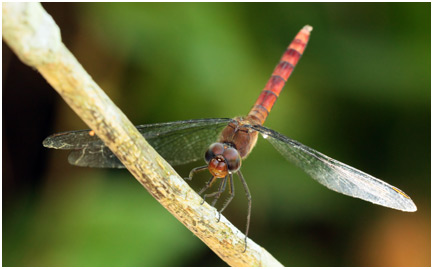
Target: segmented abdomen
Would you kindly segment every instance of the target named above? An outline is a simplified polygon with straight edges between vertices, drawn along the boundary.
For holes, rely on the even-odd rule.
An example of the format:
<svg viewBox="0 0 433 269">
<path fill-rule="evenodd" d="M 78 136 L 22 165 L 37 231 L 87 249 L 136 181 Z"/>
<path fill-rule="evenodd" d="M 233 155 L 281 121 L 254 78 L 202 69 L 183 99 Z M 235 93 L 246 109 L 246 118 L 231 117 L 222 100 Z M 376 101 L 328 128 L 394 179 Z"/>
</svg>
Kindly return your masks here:
<svg viewBox="0 0 433 269">
<path fill-rule="evenodd" d="M 283 55 L 279 63 L 274 70 L 271 77 L 262 91 L 253 107 L 249 113 L 248 116 L 255 118 L 262 124 L 264 123 L 271 109 L 278 97 L 281 91 L 303 53 L 309 39 L 312 28 L 311 26 L 307 25 L 300 30 Z"/>
</svg>

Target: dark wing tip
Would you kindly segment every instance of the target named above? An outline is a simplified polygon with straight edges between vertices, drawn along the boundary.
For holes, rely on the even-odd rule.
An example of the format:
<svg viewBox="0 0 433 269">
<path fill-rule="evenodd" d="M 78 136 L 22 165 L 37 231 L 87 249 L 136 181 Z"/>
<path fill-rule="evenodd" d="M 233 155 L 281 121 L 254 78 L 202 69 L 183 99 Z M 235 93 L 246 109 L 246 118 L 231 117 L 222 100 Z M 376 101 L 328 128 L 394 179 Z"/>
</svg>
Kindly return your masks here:
<svg viewBox="0 0 433 269">
<path fill-rule="evenodd" d="M 42 143 L 44 147 L 49 148 L 59 149 L 63 149 L 64 148 L 66 144 L 62 141 L 64 139 L 62 139 L 64 135 L 63 133 L 56 133 L 58 134 L 53 134 L 44 139 Z"/>
<path fill-rule="evenodd" d="M 52 138 L 52 134 L 51 136 L 49 136 L 43 140 L 42 145 L 47 148 L 55 148 L 54 145 Z"/>
</svg>

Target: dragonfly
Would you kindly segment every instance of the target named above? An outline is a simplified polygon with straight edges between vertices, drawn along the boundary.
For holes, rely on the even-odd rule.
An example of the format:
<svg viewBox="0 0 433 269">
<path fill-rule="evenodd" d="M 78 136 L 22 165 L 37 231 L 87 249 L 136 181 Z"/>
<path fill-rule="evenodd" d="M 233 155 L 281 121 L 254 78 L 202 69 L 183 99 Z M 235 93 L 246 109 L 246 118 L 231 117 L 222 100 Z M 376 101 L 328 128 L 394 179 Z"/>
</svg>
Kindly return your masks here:
<svg viewBox="0 0 433 269">
<path fill-rule="evenodd" d="M 383 206 L 412 213 L 418 209 L 409 196 L 399 189 L 377 178 L 327 156 L 284 135 L 263 126 L 266 119 L 286 82 L 303 54 L 309 40 L 312 27 L 306 24 L 297 34 L 285 51 L 267 83 L 249 113 L 245 117 L 200 119 L 143 125 L 135 126 L 138 130 L 155 150 L 172 165 L 181 165 L 196 161 L 204 158 L 206 165 L 193 168 L 186 179 L 191 180 L 197 172 L 208 170 L 212 176 L 198 193 L 203 196 L 203 202 L 208 198 L 213 198 L 212 205 L 213 207 L 229 185 L 229 197 L 218 211 L 219 217 L 232 200 L 235 194 L 233 174 L 237 174 L 245 191 L 248 202 L 248 210 L 245 233 L 245 251 L 247 247 L 247 238 L 250 226 L 251 212 L 251 195 L 246 181 L 240 169 L 242 162 L 250 153 L 256 144 L 259 134 L 271 143 L 280 154 L 296 165 L 321 184 L 334 191 Z M 44 147 L 57 149 L 72 150 L 68 157 L 69 163 L 76 166 L 107 168 L 124 168 L 123 164 L 95 134 L 92 130 L 81 130 L 54 134 L 46 138 L 43 142 Z M 220 179 L 217 191 L 206 193 L 213 184 Z"/>
</svg>

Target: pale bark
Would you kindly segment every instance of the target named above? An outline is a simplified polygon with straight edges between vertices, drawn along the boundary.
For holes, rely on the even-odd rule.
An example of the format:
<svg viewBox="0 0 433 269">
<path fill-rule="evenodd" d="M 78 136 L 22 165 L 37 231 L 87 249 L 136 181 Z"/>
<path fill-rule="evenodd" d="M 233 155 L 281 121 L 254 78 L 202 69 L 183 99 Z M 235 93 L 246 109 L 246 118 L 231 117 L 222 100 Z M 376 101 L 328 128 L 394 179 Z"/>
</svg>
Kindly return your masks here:
<svg viewBox="0 0 433 269">
<path fill-rule="evenodd" d="M 283 266 L 264 249 L 248 238 L 248 249 L 243 254 L 244 246 L 244 235 L 226 219 L 222 216 L 219 223 L 217 211 L 206 203 L 201 205 L 202 200 L 163 158 L 147 143 L 134 126 L 93 80 L 62 42 L 60 30 L 50 15 L 49 16 L 39 3 L 2 3 L 2 15 L 3 39 L 24 63 L 38 70 L 49 83 L 78 115 L 105 143 L 116 155 L 133 175 L 148 191 L 157 200 L 184 225 L 214 251 L 219 257 L 232 266 Z"/>
</svg>

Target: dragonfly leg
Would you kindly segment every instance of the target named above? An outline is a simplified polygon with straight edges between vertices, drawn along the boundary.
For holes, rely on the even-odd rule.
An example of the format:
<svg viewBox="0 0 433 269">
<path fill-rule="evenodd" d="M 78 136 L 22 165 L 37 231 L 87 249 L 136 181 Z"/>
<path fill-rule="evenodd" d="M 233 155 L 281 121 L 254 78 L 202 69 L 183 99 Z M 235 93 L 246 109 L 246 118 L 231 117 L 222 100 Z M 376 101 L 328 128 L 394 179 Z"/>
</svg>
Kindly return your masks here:
<svg viewBox="0 0 433 269">
<path fill-rule="evenodd" d="M 218 190 L 218 191 L 208 194 L 206 194 L 204 195 L 204 199 L 208 198 L 209 197 L 215 197 L 211 205 L 212 205 L 214 208 L 217 201 L 220 197 L 221 195 L 225 190 L 227 181 L 227 177 L 225 177 L 221 182 L 219 187 Z"/>
<path fill-rule="evenodd" d="M 232 200 L 233 199 L 235 194 L 234 189 L 233 175 L 231 174 L 230 173 L 229 183 L 230 181 L 229 191 L 230 195 L 229 197 L 224 203 L 222 207 L 219 211 L 219 217 L 218 222 L 220 221 L 220 217 L 222 212 L 225 210 L 228 205 Z"/>
<path fill-rule="evenodd" d="M 248 202 L 248 211 L 246 228 L 245 237 L 245 248 L 243 252 L 245 252 L 247 248 L 247 240 L 249 229 L 251 213 L 251 209 L 252 201 L 250 192 L 247 184 L 240 170 L 237 173 L 244 187 Z"/>
<path fill-rule="evenodd" d="M 206 165 L 198 167 L 192 169 L 189 174 L 189 176 L 184 178 L 186 180 L 192 180 L 192 179 L 194 175 L 195 174 L 199 172 L 207 169 L 209 167 Z"/>
<path fill-rule="evenodd" d="M 206 184 L 198 193 L 200 195 L 204 192 L 209 188 L 211 187 L 213 183 L 217 180 L 217 177 L 213 176 L 211 178 Z M 206 197 L 204 194 L 203 199 L 203 200 L 201 204 L 203 204 L 205 200 L 205 196 Z"/>
</svg>

